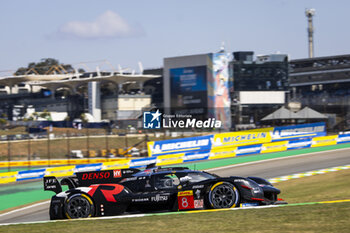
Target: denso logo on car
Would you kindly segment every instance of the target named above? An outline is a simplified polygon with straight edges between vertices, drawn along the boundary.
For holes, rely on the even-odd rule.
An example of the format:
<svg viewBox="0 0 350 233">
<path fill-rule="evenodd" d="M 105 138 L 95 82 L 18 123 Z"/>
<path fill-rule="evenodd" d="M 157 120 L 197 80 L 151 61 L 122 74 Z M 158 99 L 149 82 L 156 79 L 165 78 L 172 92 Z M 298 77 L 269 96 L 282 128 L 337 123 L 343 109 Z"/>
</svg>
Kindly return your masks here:
<svg viewBox="0 0 350 233">
<path fill-rule="evenodd" d="M 105 179 L 109 178 L 110 174 L 109 172 L 98 172 L 94 173 L 87 173 L 83 174 L 82 179 L 82 180 L 101 179 Z"/>
<path fill-rule="evenodd" d="M 113 170 L 113 177 L 116 178 L 120 178 L 122 175 L 121 170 Z"/>
</svg>

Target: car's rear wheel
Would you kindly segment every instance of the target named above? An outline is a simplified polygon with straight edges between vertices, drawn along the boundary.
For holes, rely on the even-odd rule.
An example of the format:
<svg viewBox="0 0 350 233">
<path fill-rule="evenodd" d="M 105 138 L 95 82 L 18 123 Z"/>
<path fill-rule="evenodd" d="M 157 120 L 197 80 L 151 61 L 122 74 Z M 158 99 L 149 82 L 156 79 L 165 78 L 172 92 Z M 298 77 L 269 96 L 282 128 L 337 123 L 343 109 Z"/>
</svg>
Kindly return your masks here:
<svg viewBox="0 0 350 233">
<path fill-rule="evenodd" d="M 65 205 L 65 213 L 67 217 L 67 218 L 71 219 L 78 218 L 85 218 L 90 217 L 93 215 L 94 211 L 94 207 L 93 203 L 91 199 L 88 195 L 81 193 L 76 193 L 78 194 L 74 194 L 69 197 L 68 198 Z"/>
<path fill-rule="evenodd" d="M 238 191 L 236 187 L 232 184 L 228 182 L 218 182 L 212 186 L 209 192 L 209 197 L 208 195 L 209 202 L 212 208 L 218 209 L 221 208 L 231 208 L 235 207 L 239 205 L 240 196 Z"/>
</svg>

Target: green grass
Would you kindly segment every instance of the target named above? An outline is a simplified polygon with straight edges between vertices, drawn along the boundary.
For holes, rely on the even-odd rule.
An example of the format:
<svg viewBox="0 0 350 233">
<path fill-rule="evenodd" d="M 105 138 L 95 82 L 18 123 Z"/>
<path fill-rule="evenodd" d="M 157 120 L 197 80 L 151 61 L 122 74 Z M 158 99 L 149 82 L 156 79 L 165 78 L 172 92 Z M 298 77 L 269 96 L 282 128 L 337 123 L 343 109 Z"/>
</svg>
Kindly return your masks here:
<svg viewBox="0 0 350 233">
<path fill-rule="evenodd" d="M 350 226 L 350 203 L 340 203 L 336 204 L 320 204 L 301 206 L 295 206 L 264 209 L 257 209 L 203 213 L 155 216 L 135 218 L 104 220 L 82 221 L 55 222 L 51 223 L 30 225 L 16 225 L 0 227 L 0 231 L 5 232 L 58 232 L 62 233 L 67 232 L 142 232 L 146 233 L 161 232 L 237 232 L 349 232 Z"/>
<path fill-rule="evenodd" d="M 289 206 L 266 209 L 255 209 L 232 211 L 213 212 L 189 214 L 180 214 L 160 215 L 137 218 L 84 221 L 52 222 L 44 224 L 4 226 L 0 227 L 0 232 L 102 232 L 142 232 L 146 233 L 151 232 L 224 232 L 349 232 L 350 226 L 350 202 L 342 203 Z M 290 203 L 299 203 L 324 201 L 346 199 L 350 199 L 350 170 L 342 170 L 293 180 L 280 182 L 274 185 L 282 190 L 281 197 Z"/>
<path fill-rule="evenodd" d="M 298 203 L 320 201 L 328 201 L 344 199 L 350 199 L 350 169 L 347 170 L 337 171 L 324 174 L 315 175 L 310 177 L 305 177 L 281 182 L 273 185 L 278 188 L 282 191 L 280 197 L 284 199 L 290 203 Z"/>
</svg>

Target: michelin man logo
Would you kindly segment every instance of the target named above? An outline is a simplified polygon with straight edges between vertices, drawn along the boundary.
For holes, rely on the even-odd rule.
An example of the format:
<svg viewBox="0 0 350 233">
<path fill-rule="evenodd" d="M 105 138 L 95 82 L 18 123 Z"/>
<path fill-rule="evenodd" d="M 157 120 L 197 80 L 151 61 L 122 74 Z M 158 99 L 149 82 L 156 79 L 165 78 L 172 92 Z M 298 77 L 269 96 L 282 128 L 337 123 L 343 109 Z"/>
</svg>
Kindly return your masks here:
<svg viewBox="0 0 350 233">
<path fill-rule="evenodd" d="M 143 128 L 146 129 L 157 129 L 161 128 L 161 114 L 163 113 L 159 113 L 159 110 L 155 111 L 157 112 L 144 112 L 143 115 Z"/>
</svg>

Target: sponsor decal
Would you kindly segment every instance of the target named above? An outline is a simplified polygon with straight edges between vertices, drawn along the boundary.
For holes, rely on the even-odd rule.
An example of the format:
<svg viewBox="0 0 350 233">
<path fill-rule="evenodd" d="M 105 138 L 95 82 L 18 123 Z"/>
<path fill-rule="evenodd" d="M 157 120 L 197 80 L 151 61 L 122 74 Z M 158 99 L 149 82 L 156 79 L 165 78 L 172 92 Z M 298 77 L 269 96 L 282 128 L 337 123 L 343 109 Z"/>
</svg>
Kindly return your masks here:
<svg viewBox="0 0 350 233">
<path fill-rule="evenodd" d="M 45 181 L 44 188 L 45 190 L 54 189 L 57 187 L 58 181 L 54 178 L 47 178 L 43 181 Z"/>
<path fill-rule="evenodd" d="M 259 153 L 261 149 L 261 145 L 255 145 L 251 146 L 242 146 L 237 148 L 236 153 L 238 155 L 243 155 L 248 154 Z"/>
<path fill-rule="evenodd" d="M 82 175 L 82 180 L 86 180 L 99 179 L 108 179 L 110 177 L 110 173 L 109 172 L 105 172 L 101 171 L 103 172 L 86 173 Z"/>
<path fill-rule="evenodd" d="M 239 146 L 246 145 L 263 143 L 272 141 L 271 140 L 271 135 L 270 135 L 273 129 L 274 128 L 264 128 L 260 129 L 256 129 L 252 130 L 235 132 L 216 134 L 213 137 L 213 147 L 230 146 Z"/>
<path fill-rule="evenodd" d="M 17 177 L 17 181 L 22 180 L 31 179 L 40 178 L 44 177 L 45 173 L 45 170 L 47 169 L 37 169 L 39 170 L 26 171 L 22 171 L 18 172 Z"/>
<path fill-rule="evenodd" d="M 213 135 L 205 135 L 207 136 L 190 137 L 188 138 L 174 139 L 159 141 L 152 141 L 147 143 L 148 148 L 149 156 L 169 155 L 171 154 L 186 153 L 186 155 L 192 155 L 196 154 L 200 151 L 204 154 L 210 151 L 211 145 Z M 190 153 L 194 151 L 196 153 Z"/>
<path fill-rule="evenodd" d="M 121 182 L 121 183 L 129 181 L 134 181 L 138 179 L 138 177 L 132 177 L 128 178 L 124 178 Z"/>
<path fill-rule="evenodd" d="M 201 200 L 194 200 L 194 208 L 198 209 L 199 208 L 203 208 L 204 204 L 203 206 L 203 199 L 199 199 Z"/>
<path fill-rule="evenodd" d="M 199 199 L 200 197 L 200 195 L 201 191 L 197 189 L 195 192 L 196 198 Z"/>
<path fill-rule="evenodd" d="M 256 203 L 241 203 L 242 204 L 239 206 L 243 207 L 248 207 L 257 206 L 260 204 Z"/>
<path fill-rule="evenodd" d="M 196 185 L 191 188 L 195 189 L 200 189 L 204 187 L 204 185 Z"/>
<path fill-rule="evenodd" d="M 178 193 L 178 196 L 193 196 L 193 190 L 188 190 L 186 191 L 182 191 Z"/>
<path fill-rule="evenodd" d="M 92 171 L 101 170 L 102 166 L 102 163 L 98 163 L 100 164 L 96 164 L 82 165 L 77 165 L 75 169 L 75 172 L 85 172 Z"/>
<path fill-rule="evenodd" d="M 208 146 L 209 144 L 209 139 L 201 139 L 197 140 L 194 140 L 184 141 L 169 143 L 165 143 L 161 145 L 156 145 L 153 150 L 154 153 L 171 150 L 175 150 L 191 148 L 196 147 Z"/>
<path fill-rule="evenodd" d="M 248 181 L 241 179 L 240 179 L 235 179 L 234 182 L 243 182 L 244 183 Z"/>
<path fill-rule="evenodd" d="M 148 202 L 149 200 L 149 198 L 147 197 L 143 198 L 132 199 L 132 202 Z"/>
<path fill-rule="evenodd" d="M 150 159 L 151 158 L 147 159 L 139 159 L 131 160 L 130 165 L 130 167 L 141 167 L 146 166 L 153 163 L 156 163 L 156 159 L 154 158 Z"/>
<path fill-rule="evenodd" d="M 92 189 L 87 193 L 91 196 L 93 196 L 96 190 L 99 188 L 106 200 L 106 201 L 111 202 L 117 202 L 114 196 L 120 193 L 124 190 L 124 187 L 122 185 L 116 184 L 98 184 L 94 185 L 88 186 Z M 106 186 L 113 187 L 113 189 L 107 188 L 109 189 L 104 189 Z"/>
<path fill-rule="evenodd" d="M 113 177 L 116 178 L 120 178 L 122 176 L 121 171 L 120 169 L 116 170 L 113 170 Z"/>
<path fill-rule="evenodd" d="M 169 197 L 167 196 L 165 196 L 158 194 L 155 196 L 151 197 L 151 201 L 158 202 L 167 201 Z"/>
<path fill-rule="evenodd" d="M 300 137 L 304 137 L 321 136 L 325 134 L 325 123 L 321 122 L 321 123 L 306 124 L 293 126 L 289 126 L 275 127 L 275 128 L 272 134 L 272 140 L 278 140 L 290 138 Z"/>
<path fill-rule="evenodd" d="M 187 153 L 186 155 L 185 153 L 184 160 L 185 161 L 187 162 L 192 161 L 206 159 L 208 158 L 210 154 L 208 153 Z"/>
</svg>

